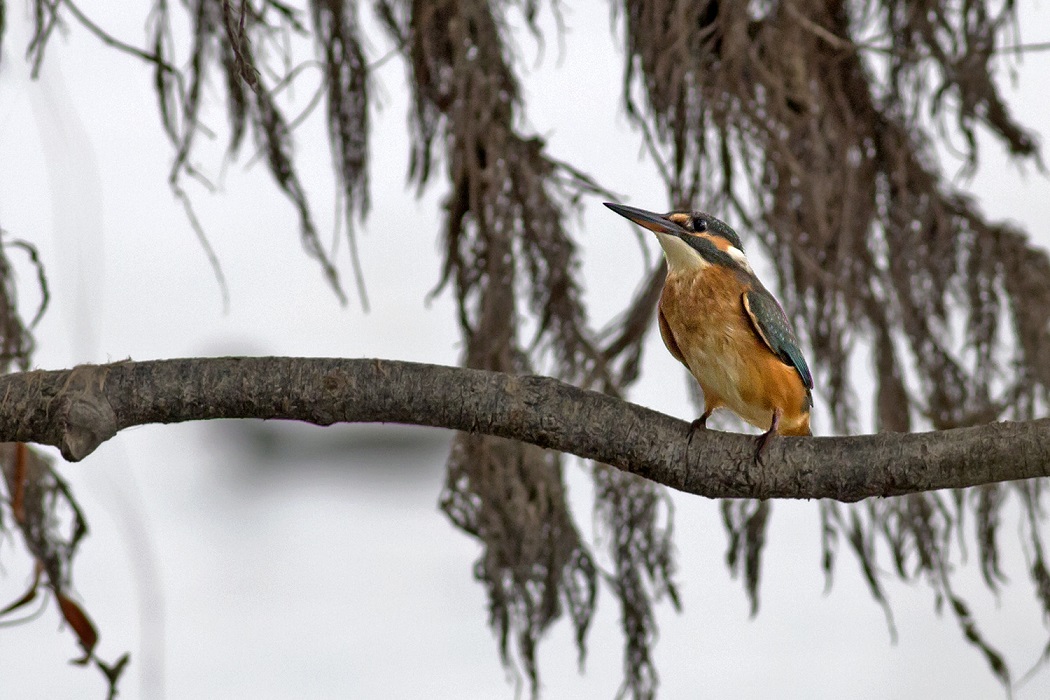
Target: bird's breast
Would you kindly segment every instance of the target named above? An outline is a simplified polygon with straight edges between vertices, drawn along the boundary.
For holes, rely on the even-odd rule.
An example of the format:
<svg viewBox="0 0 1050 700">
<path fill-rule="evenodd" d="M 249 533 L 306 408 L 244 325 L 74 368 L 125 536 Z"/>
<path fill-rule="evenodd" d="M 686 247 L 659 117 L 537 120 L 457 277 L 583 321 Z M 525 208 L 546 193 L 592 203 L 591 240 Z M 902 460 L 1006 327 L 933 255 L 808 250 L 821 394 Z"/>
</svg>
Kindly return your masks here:
<svg viewBox="0 0 1050 700">
<path fill-rule="evenodd" d="M 714 266 L 693 274 L 669 274 L 660 300 L 660 309 L 689 370 L 702 386 L 708 404 L 725 405 L 749 422 L 761 428 L 768 428 L 773 410 L 780 407 L 790 427 L 795 423 L 808 425 L 808 393 L 794 368 L 783 363 L 758 337 L 745 314 L 741 296 L 747 288 L 733 271 Z"/>
<path fill-rule="evenodd" d="M 699 274 L 668 275 L 660 302 L 661 309 L 690 370 L 706 389 L 712 389 L 728 402 L 736 394 L 753 341 L 754 334 L 742 312 L 740 297 L 743 289 L 719 270 L 712 269 Z"/>
</svg>

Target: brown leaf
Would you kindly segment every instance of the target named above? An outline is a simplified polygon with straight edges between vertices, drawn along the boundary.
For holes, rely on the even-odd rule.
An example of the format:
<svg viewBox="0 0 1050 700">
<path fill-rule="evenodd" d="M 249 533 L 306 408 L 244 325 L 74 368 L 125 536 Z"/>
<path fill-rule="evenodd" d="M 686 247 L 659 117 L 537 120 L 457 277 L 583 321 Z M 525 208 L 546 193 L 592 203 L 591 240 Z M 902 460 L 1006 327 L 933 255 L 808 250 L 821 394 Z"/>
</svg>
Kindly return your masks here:
<svg viewBox="0 0 1050 700">
<path fill-rule="evenodd" d="M 25 499 L 24 501 L 27 472 L 27 449 L 25 443 L 17 443 L 15 447 L 15 461 L 13 472 L 11 495 L 11 505 L 13 516 L 18 524 L 22 525 L 26 522 Z"/>
<path fill-rule="evenodd" d="M 37 566 L 32 584 L 24 595 L 15 601 L 0 610 L 0 618 L 23 607 L 35 599 L 39 583 L 41 568 Z"/>
<path fill-rule="evenodd" d="M 66 621 L 74 630 L 85 653 L 83 658 L 74 660 L 73 664 L 84 665 L 92 658 L 94 648 L 98 640 L 98 634 L 94 625 L 80 606 L 61 592 L 55 591 L 61 612 Z"/>
</svg>

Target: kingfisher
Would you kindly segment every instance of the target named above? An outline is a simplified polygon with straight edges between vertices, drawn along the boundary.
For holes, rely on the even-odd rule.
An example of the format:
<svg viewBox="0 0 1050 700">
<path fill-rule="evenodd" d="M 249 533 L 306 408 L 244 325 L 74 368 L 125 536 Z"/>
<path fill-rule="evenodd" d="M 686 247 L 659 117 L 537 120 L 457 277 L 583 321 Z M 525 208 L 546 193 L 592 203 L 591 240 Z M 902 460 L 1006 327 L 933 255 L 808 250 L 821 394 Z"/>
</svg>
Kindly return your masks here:
<svg viewBox="0 0 1050 700">
<path fill-rule="evenodd" d="M 661 336 L 670 354 L 685 365 L 704 391 L 705 411 L 692 425 L 703 429 L 712 412 L 725 406 L 751 424 L 765 431 L 759 439 L 756 458 L 760 458 L 772 435 L 810 435 L 813 380 L 797 338 L 781 305 L 758 279 L 745 256 L 739 235 L 726 223 L 702 211 L 674 211 L 664 214 L 607 202 L 606 207 L 656 234 L 669 267 L 658 307 L 658 322 Z"/>
</svg>

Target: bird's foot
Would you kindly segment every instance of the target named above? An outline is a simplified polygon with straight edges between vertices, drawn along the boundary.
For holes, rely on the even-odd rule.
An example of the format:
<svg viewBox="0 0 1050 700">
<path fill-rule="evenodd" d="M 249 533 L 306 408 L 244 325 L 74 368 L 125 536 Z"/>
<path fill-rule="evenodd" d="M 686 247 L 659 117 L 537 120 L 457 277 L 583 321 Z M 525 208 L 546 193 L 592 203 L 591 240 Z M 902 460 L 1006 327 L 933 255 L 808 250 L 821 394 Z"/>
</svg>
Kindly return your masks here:
<svg viewBox="0 0 1050 700">
<path fill-rule="evenodd" d="M 757 442 L 757 447 L 755 455 L 755 461 L 756 465 L 760 465 L 765 452 L 769 444 L 776 434 L 779 428 L 780 419 L 783 412 L 777 408 L 773 413 L 770 429 L 758 437 Z"/>
<path fill-rule="evenodd" d="M 706 430 L 707 428 L 706 423 L 711 413 L 710 411 L 707 411 L 698 418 L 691 422 L 688 440 L 688 444 L 691 445 L 693 437 L 697 432 Z"/>
<path fill-rule="evenodd" d="M 754 458 L 756 465 L 762 465 L 764 454 L 775 435 L 775 429 L 771 429 L 758 437 L 756 442 L 757 446 Z"/>
</svg>

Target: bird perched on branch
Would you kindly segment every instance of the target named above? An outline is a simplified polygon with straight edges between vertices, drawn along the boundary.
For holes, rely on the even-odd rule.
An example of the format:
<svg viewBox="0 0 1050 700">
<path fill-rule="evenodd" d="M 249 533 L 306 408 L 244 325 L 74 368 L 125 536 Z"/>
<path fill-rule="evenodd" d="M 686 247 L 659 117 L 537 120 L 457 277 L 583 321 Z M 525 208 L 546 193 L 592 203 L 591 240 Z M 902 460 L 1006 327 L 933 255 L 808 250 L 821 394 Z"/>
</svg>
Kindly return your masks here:
<svg viewBox="0 0 1050 700">
<path fill-rule="evenodd" d="M 658 318 L 661 335 L 669 352 L 687 367 L 703 389 L 706 411 L 693 424 L 701 429 L 713 411 L 724 406 L 765 432 L 759 439 L 757 457 L 761 455 L 772 435 L 809 435 L 813 380 L 785 311 L 753 273 L 736 232 L 723 221 L 700 211 L 676 211 L 664 215 L 608 202 L 606 207 L 656 234 L 669 266 L 659 305 Z"/>
</svg>

